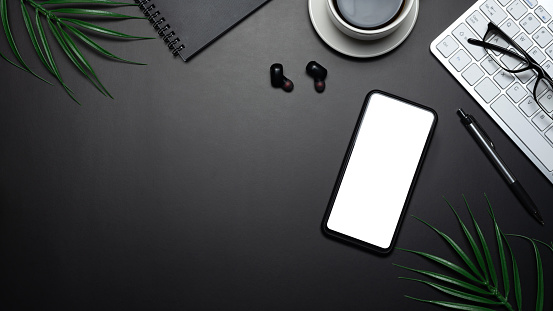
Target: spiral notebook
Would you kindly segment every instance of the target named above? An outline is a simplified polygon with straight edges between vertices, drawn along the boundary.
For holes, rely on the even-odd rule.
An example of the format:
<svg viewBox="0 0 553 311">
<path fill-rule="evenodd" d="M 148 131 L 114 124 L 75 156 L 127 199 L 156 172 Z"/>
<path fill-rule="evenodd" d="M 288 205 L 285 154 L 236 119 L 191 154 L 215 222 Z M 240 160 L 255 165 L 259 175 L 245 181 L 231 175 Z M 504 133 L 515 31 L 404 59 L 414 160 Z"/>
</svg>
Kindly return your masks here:
<svg viewBox="0 0 553 311">
<path fill-rule="evenodd" d="M 186 61 L 221 36 L 264 4 L 271 0 L 135 0 L 139 7 L 144 13 L 160 36 L 166 43 L 173 55 L 179 56 Z"/>
</svg>

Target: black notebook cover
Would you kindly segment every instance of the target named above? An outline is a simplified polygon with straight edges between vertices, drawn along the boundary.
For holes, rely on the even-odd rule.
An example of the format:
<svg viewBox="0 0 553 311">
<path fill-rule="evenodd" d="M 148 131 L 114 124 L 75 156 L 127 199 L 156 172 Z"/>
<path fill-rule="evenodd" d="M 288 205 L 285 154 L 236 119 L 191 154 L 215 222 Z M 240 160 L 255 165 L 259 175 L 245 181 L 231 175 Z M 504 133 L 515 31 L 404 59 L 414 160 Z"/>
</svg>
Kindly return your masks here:
<svg viewBox="0 0 553 311">
<path fill-rule="evenodd" d="M 153 26 L 175 56 L 180 56 L 185 62 L 261 6 L 271 0 L 135 0 L 139 5 L 139 7 L 149 19 Z"/>
</svg>

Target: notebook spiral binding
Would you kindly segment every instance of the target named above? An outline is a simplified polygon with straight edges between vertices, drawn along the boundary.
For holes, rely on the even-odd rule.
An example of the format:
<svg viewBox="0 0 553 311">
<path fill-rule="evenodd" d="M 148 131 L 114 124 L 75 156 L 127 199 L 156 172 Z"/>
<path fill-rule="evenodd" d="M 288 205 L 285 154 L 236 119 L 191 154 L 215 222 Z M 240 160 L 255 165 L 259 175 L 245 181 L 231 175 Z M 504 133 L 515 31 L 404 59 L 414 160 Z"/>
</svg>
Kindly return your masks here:
<svg viewBox="0 0 553 311">
<path fill-rule="evenodd" d="M 171 27 L 166 21 L 165 18 L 160 16 L 161 14 L 159 10 L 155 10 L 155 4 L 149 4 L 150 0 L 135 0 L 139 7 L 157 32 L 159 36 L 163 38 L 164 41 L 168 46 L 174 56 L 178 56 L 180 51 L 186 47 L 182 44 L 178 45 L 180 40 L 176 35 L 174 31 L 169 31 Z M 155 19 L 159 17 L 159 19 Z"/>
</svg>

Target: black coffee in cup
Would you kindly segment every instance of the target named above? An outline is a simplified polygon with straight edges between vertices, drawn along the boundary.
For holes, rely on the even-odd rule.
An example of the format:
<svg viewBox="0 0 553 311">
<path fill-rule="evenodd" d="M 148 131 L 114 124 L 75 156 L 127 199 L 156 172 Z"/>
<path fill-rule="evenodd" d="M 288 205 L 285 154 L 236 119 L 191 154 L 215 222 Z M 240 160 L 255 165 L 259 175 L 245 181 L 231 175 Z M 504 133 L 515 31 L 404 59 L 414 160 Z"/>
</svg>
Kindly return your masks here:
<svg viewBox="0 0 553 311">
<path fill-rule="evenodd" d="M 347 23 L 356 28 L 367 30 L 372 30 L 382 28 L 393 22 L 400 14 L 403 8 L 405 0 L 333 0 L 336 9 L 341 18 Z"/>
</svg>

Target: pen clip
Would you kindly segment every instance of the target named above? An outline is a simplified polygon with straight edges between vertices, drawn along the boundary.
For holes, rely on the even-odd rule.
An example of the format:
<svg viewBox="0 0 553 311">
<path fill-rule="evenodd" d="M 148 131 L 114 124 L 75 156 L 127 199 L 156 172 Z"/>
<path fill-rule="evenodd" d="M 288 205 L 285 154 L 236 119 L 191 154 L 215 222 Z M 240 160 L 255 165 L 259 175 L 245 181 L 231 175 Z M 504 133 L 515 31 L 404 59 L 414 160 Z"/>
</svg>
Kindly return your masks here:
<svg viewBox="0 0 553 311">
<path fill-rule="evenodd" d="M 492 149 L 495 149 L 493 142 L 487 133 L 482 127 L 476 119 L 470 115 L 469 116 L 473 122 L 474 122 L 476 126 L 480 131 L 483 135 L 484 137 L 487 141 Z"/>
</svg>

